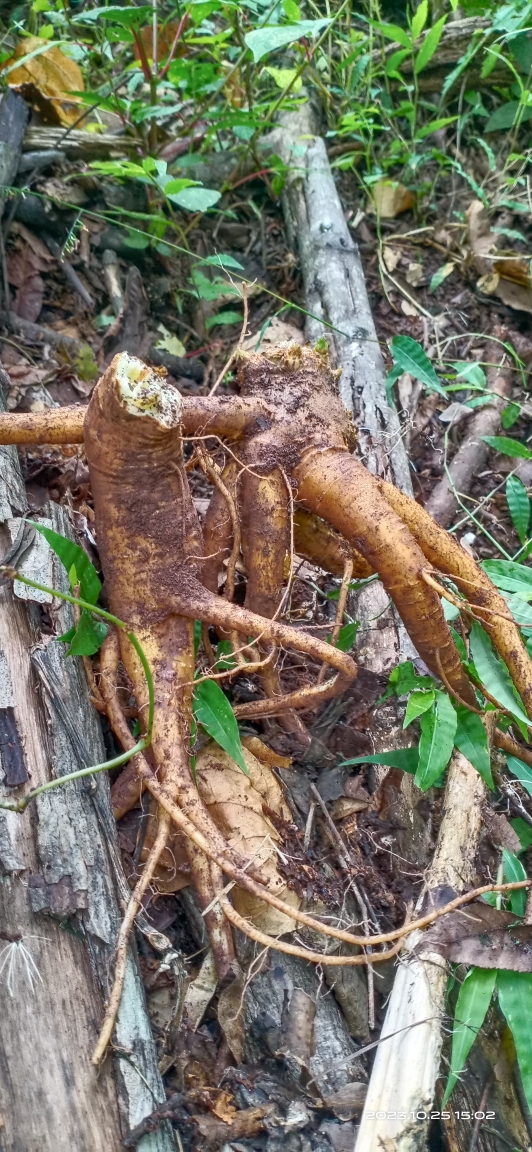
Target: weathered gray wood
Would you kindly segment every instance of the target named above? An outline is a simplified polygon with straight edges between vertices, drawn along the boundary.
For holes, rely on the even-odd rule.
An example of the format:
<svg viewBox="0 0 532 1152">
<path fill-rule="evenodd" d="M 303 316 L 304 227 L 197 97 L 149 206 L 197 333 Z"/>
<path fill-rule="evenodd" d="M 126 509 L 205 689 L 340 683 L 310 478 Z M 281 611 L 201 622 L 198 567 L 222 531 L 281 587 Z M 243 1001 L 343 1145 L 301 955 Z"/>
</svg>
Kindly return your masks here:
<svg viewBox="0 0 532 1152">
<path fill-rule="evenodd" d="M 370 470 L 383 475 L 389 468 L 389 477 L 405 492 L 411 493 L 408 460 L 401 437 L 397 414 L 387 403 L 385 384 L 386 373 L 370 307 L 358 250 L 346 223 L 315 114 L 308 102 L 296 112 L 283 114 L 279 126 L 268 137 L 269 147 L 281 156 L 289 169 L 283 197 L 283 204 L 290 240 L 299 253 L 308 311 L 332 325 L 333 331 L 318 321 L 307 317 L 307 337 L 313 342 L 324 335 L 329 343 L 331 357 L 342 370 L 339 385 L 341 399 L 356 421 L 360 455 Z"/>
<path fill-rule="evenodd" d="M 70 784 L 39 797 L 22 815 L 0 812 L 0 932 L 2 1012 L 0 1018 L 0 1111 L 4 1125 L 0 1139 L 5 1152 L 119 1152 L 121 1137 L 165 1098 L 135 956 L 131 955 L 116 1031 L 115 1073 L 111 1056 L 99 1072 L 89 1062 L 112 977 L 114 945 L 121 916 L 117 895 L 126 882 L 114 873 L 120 862 L 106 774 Z M 8 582 L 0 586 L 0 707 L 12 707 L 31 786 L 106 758 L 99 721 L 90 701 L 81 663 L 64 655 L 63 645 L 39 632 L 40 610 L 36 604 L 19 599 Z M 0 458 L 0 556 L 8 550 L 13 534 L 5 526 L 25 510 L 24 490 L 15 449 L 5 449 Z M 169 1127 L 142 1138 L 140 1152 L 168 1152 L 175 1147 Z M 60 632 L 70 625 L 70 609 L 56 600 L 48 608 Z M 57 531 L 69 531 L 63 510 L 51 505 L 47 511 Z M 67 578 L 49 552 L 46 567 L 57 587 Z M 21 793 L 1 785 L 1 796 Z M 8 982 L 11 960 L 14 964 L 11 991 Z M 25 553 L 20 566 L 31 561 L 31 554 Z M 25 961 L 21 943 L 32 960 Z"/>
</svg>

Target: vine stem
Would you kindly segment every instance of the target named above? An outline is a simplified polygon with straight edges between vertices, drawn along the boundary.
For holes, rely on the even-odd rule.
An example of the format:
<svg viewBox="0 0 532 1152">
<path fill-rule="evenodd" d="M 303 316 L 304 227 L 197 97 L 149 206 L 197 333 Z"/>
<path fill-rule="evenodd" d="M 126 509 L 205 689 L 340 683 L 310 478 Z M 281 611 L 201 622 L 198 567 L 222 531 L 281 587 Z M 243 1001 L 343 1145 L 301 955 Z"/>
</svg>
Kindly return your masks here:
<svg viewBox="0 0 532 1152">
<path fill-rule="evenodd" d="M 128 761 L 139 752 L 143 751 L 148 745 L 144 738 L 135 744 L 133 748 L 106 762 L 75 771 L 47 782 L 35 788 L 17 802 L 0 802 L 0 809 L 18 812 L 23 812 L 31 801 L 39 795 L 66 783 L 72 781 L 89 776 L 95 773 L 121 766 Z"/>
</svg>

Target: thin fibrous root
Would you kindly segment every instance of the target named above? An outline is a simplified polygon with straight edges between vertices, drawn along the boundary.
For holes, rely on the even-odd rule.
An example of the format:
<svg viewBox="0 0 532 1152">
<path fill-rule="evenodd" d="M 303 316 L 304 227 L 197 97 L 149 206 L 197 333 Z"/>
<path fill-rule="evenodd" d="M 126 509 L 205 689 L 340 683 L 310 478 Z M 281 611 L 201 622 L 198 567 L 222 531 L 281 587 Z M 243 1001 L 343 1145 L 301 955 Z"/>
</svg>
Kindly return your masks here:
<svg viewBox="0 0 532 1152">
<path fill-rule="evenodd" d="M 142 898 L 153 878 L 159 859 L 167 844 L 171 822 L 169 814 L 163 810 L 159 809 L 158 817 L 159 821 L 156 837 L 141 875 L 132 894 L 118 934 L 113 984 L 99 1037 L 91 1059 L 93 1065 L 98 1066 L 103 1060 L 114 1029 L 123 988 L 126 970 L 129 938 L 137 915 L 141 907 Z"/>
<path fill-rule="evenodd" d="M 350 582 L 352 578 L 354 565 L 352 557 L 348 557 L 345 562 L 341 586 L 339 592 L 335 622 L 332 631 L 330 641 L 333 646 L 336 646 L 343 623 L 343 619 L 348 595 Z M 322 683 L 326 672 L 326 666 L 324 663 L 319 672 L 317 680 L 318 684 Z"/>
</svg>

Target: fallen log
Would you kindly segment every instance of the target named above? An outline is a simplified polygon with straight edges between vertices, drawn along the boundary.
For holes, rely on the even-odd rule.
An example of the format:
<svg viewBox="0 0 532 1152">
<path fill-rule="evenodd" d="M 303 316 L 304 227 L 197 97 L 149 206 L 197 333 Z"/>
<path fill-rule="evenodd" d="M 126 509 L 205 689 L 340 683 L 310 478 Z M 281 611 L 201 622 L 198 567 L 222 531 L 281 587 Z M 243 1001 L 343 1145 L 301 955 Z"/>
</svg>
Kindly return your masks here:
<svg viewBox="0 0 532 1152">
<path fill-rule="evenodd" d="M 165 1098 L 134 952 L 129 956 L 125 992 L 117 1024 L 115 1057 L 97 1075 L 89 1060 L 105 998 L 108 994 L 120 914 L 118 901 L 126 884 L 121 868 L 107 778 L 101 774 L 89 781 L 77 781 L 37 798 L 35 815 L 0 811 L 0 858 L 3 876 L 0 891 L 0 962 L 3 990 L 0 1029 L 2 1148 L 13 1152 L 120 1152 L 121 1134 L 133 1128 Z M 40 593 L 41 606 L 26 596 L 29 590 L 3 581 L 0 590 L 0 718 L 9 725 L 9 740 L 0 749 L 3 772 L 2 798 L 14 796 L 6 781 L 15 767 L 15 784 L 30 779 L 33 786 L 106 758 L 101 732 L 79 661 L 65 657 L 62 644 L 41 632 L 42 603 L 53 615 L 58 634 L 72 625 L 71 609 Z M 0 554 L 7 552 L 26 512 L 25 491 L 14 447 L 0 448 Z M 20 561 L 56 587 L 64 586 L 65 576 L 42 538 Z M 168 1126 L 141 1141 L 142 1152 L 169 1152 L 175 1146 Z M 42 512 L 50 527 L 66 535 L 71 533 L 64 511 L 52 504 Z"/>
</svg>

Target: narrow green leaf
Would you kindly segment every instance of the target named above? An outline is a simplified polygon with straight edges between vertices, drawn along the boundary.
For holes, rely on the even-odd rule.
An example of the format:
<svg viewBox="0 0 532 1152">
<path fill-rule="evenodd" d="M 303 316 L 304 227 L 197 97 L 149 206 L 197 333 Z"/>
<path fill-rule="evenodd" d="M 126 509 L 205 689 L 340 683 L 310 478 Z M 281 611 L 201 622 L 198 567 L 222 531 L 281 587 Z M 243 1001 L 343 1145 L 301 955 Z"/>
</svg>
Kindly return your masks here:
<svg viewBox="0 0 532 1152">
<path fill-rule="evenodd" d="M 461 986 L 457 1001 L 453 1028 L 450 1073 L 442 1102 L 442 1108 L 446 1105 L 456 1083 L 465 1066 L 471 1047 L 485 1019 L 495 987 L 497 971 L 472 967 Z"/>
<path fill-rule="evenodd" d="M 339 635 L 335 645 L 338 649 L 344 652 L 349 652 L 351 649 L 355 640 L 357 632 L 360 626 L 360 622 L 356 621 L 352 621 L 345 625 L 340 630 Z M 332 633 L 327 638 L 327 642 L 331 643 Z"/>
<path fill-rule="evenodd" d="M 485 372 L 481 365 L 475 362 L 462 361 L 458 361 L 451 364 L 456 371 L 458 380 L 463 379 L 473 387 L 482 389 L 486 388 L 487 381 Z"/>
<path fill-rule="evenodd" d="M 381 32 L 383 36 L 401 45 L 404 49 L 412 50 L 413 45 L 407 30 L 397 25 L 388 23 L 375 23 L 374 27 Z"/>
<path fill-rule="evenodd" d="M 520 782 L 531 797 L 532 795 L 532 769 L 514 756 L 507 755 L 507 766 L 509 770 Z"/>
<path fill-rule="evenodd" d="M 492 776 L 488 743 L 486 730 L 480 716 L 470 711 L 464 705 L 456 705 L 458 721 L 455 737 L 455 746 L 476 769 L 489 788 L 494 792 L 495 788 Z"/>
<path fill-rule="evenodd" d="M 412 37 L 414 41 L 418 38 L 425 27 L 428 15 L 428 0 L 422 0 L 412 17 L 411 28 Z"/>
<path fill-rule="evenodd" d="M 222 311 L 211 317 L 207 317 L 205 321 L 205 327 L 207 331 L 216 326 L 242 324 L 242 314 L 231 309 L 226 311 Z"/>
<path fill-rule="evenodd" d="M 521 851 L 525 851 L 532 846 L 532 826 L 520 817 L 517 817 L 509 821 L 511 826 L 518 836 L 521 843 Z"/>
<path fill-rule="evenodd" d="M 527 536 L 530 519 L 530 503 L 526 488 L 522 482 L 517 476 L 513 475 L 508 477 L 506 485 L 506 497 L 512 520 L 521 544 L 524 544 Z"/>
<path fill-rule="evenodd" d="M 416 76 L 427 66 L 436 51 L 441 38 L 447 17 L 443 16 L 436 22 L 428 32 L 421 45 L 415 61 L 414 69 Z"/>
<path fill-rule="evenodd" d="M 404 730 L 412 721 L 425 712 L 434 704 L 435 698 L 435 690 L 427 691 L 415 691 L 411 693 L 408 702 L 403 725 Z"/>
<path fill-rule="evenodd" d="M 457 714 L 450 699 L 446 693 L 437 691 L 435 695 L 435 703 L 432 709 L 422 714 L 420 719 L 421 737 L 419 748 L 419 762 L 415 780 L 416 785 L 424 792 L 440 778 L 450 759 L 453 749 L 457 725 Z"/>
<path fill-rule="evenodd" d="M 391 350 L 396 365 L 400 366 L 402 372 L 406 372 L 423 383 L 430 389 L 438 392 L 447 398 L 444 390 L 428 357 L 419 343 L 410 337 L 400 335 L 393 337 L 391 344 Z"/>
<path fill-rule="evenodd" d="M 418 141 L 422 140 L 454 122 L 459 118 L 455 116 L 451 116 L 438 119 L 423 126 L 416 132 L 415 140 Z"/>
<path fill-rule="evenodd" d="M 362 763 L 383 764 L 413 774 L 417 771 L 419 756 L 417 747 L 410 747 L 408 748 L 400 748 L 387 752 L 358 757 L 341 762 L 341 766 L 348 766 Z"/>
<path fill-rule="evenodd" d="M 497 985 L 499 1004 L 511 1030 L 515 1045 L 524 1093 L 529 1107 L 532 1108 L 532 1031 L 530 1027 L 530 1021 L 532 1017 L 532 974 L 505 970 L 497 971 Z"/>
<path fill-rule="evenodd" d="M 486 560 L 481 562 L 481 566 L 497 588 L 516 593 L 522 600 L 532 600 L 532 569 L 515 561 L 493 560 Z"/>
<path fill-rule="evenodd" d="M 494 654 L 490 639 L 478 621 L 473 622 L 470 637 L 470 651 L 479 678 L 481 682 L 498 703 L 523 723 L 528 724 L 528 717 L 513 685 L 507 667 L 498 656 Z"/>
<path fill-rule="evenodd" d="M 39 523 L 28 520 L 27 522 L 44 536 L 51 548 L 59 558 L 68 572 L 74 564 L 80 587 L 80 597 L 90 603 L 96 603 L 100 594 L 102 586 L 95 569 L 83 549 L 72 541 Z"/>
<path fill-rule="evenodd" d="M 411 52 L 410 48 L 401 48 L 390 56 L 386 63 L 385 72 L 388 77 L 395 77 L 400 76 L 398 69 L 403 61 L 410 56 Z"/>
<path fill-rule="evenodd" d="M 389 682 L 385 693 L 383 699 L 394 694 L 399 697 L 407 695 L 412 691 L 424 688 L 431 688 L 435 685 L 433 679 L 429 676 L 420 676 L 416 674 L 412 661 L 406 661 L 397 665 L 390 674 L 389 678 Z"/>
<path fill-rule="evenodd" d="M 527 879 L 527 873 L 522 863 L 516 855 L 504 847 L 502 850 L 502 861 L 503 865 L 505 882 L 509 883 L 522 881 Z M 512 912 L 520 917 L 524 916 L 527 899 L 527 889 L 521 889 L 510 893 L 509 900 L 509 907 Z"/>
<path fill-rule="evenodd" d="M 293 24 L 263 26 L 247 33 L 244 38 L 246 46 L 252 51 L 254 62 L 257 63 L 270 53 L 286 47 L 304 37 L 310 39 L 314 37 L 332 22 L 328 17 L 314 20 L 303 20 Z"/>
<path fill-rule="evenodd" d="M 532 451 L 520 442 L 508 437 L 490 436 L 482 436 L 481 439 L 485 441 L 488 445 L 497 451 L 508 456 L 515 458 L 532 459 Z"/>
<path fill-rule="evenodd" d="M 239 766 L 245 774 L 249 775 L 244 758 L 238 726 L 229 701 L 215 680 L 205 680 L 196 685 L 194 692 L 194 714 L 196 721 L 231 757 Z"/>
<path fill-rule="evenodd" d="M 429 291 L 433 293 L 455 269 L 455 262 L 447 262 L 447 263 L 439 267 L 430 279 Z"/>
<path fill-rule="evenodd" d="M 508 129 L 513 126 L 520 108 L 520 102 L 517 100 L 512 100 L 498 107 L 488 119 L 484 126 L 484 132 L 500 131 Z M 526 106 L 522 114 L 522 121 L 529 120 L 532 115 L 532 108 Z"/>
<path fill-rule="evenodd" d="M 501 425 L 506 430 L 512 427 L 519 417 L 521 410 L 521 406 L 511 401 L 503 410 L 501 414 Z"/>
</svg>

